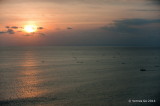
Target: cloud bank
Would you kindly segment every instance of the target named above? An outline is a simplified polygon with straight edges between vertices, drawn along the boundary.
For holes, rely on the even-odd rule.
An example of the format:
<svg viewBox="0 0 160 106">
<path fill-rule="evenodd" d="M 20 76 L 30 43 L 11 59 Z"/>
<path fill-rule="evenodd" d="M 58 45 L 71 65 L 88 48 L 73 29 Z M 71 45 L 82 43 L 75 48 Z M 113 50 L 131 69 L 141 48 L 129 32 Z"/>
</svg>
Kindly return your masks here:
<svg viewBox="0 0 160 106">
<path fill-rule="evenodd" d="M 144 29 L 144 24 L 145 26 L 149 25 L 148 26 L 152 24 L 160 24 L 160 19 L 155 19 L 151 20 L 145 19 L 125 19 L 123 20 L 118 20 L 114 21 L 114 23 L 112 25 L 108 26 L 102 27 L 103 30 L 112 31 L 110 32 L 124 33 L 135 34 L 148 33 L 150 30 L 150 32 L 152 31 L 156 32 L 155 31 L 159 33 L 160 31 L 158 30 L 160 29 L 156 27 L 158 26 L 155 26 L 147 30 L 146 29 L 145 27 Z"/>
</svg>

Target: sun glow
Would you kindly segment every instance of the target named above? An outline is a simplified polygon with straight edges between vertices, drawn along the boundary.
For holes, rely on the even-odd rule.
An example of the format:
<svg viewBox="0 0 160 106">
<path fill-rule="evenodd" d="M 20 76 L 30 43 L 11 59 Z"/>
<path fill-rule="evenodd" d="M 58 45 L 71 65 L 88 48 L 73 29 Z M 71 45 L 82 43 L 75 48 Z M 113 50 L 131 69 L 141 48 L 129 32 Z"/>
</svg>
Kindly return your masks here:
<svg viewBox="0 0 160 106">
<path fill-rule="evenodd" d="M 25 27 L 24 25 L 24 30 L 29 33 L 36 32 L 37 28 L 37 26 L 35 25 L 26 25 Z"/>
</svg>

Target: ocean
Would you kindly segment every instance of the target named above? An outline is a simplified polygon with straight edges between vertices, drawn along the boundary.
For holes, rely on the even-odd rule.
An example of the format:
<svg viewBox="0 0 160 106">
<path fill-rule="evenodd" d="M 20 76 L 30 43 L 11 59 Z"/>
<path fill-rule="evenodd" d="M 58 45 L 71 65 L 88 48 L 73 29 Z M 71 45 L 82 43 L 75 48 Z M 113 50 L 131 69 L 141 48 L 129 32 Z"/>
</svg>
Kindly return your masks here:
<svg viewBox="0 0 160 106">
<path fill-rule="evenodd" d="M 160 103 L 160 48 L 156 47 L 106 47 L 100 46 L 96 47 L 90 46 L 91 47 L 77 46 L 48 46 L 46 47 L 0 47 L 0 106 L 158 106 Z"/>
</svg>

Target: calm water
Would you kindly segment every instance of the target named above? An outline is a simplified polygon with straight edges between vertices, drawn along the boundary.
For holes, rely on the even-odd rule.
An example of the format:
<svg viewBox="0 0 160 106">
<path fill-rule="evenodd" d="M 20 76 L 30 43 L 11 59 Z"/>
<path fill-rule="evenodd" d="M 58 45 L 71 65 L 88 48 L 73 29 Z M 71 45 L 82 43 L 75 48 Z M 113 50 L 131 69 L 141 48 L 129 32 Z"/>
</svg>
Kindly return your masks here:
<svg viewBox="0 0 160 106">
<path fill-rule="evenodd" d="M 149 106 L 155 106 L 159 104 L 160 92 L 160 48 L 124 47 L 0 47 L 0 105 L 3 106 L 142 106 L 140 105 Z M 149 99 L 156 100 L 156 103 L 129 103 L 128 100 L 136 100 Z M 147 70 L 145 71 L 140 71 L 141 67 Z"/>
</svg>

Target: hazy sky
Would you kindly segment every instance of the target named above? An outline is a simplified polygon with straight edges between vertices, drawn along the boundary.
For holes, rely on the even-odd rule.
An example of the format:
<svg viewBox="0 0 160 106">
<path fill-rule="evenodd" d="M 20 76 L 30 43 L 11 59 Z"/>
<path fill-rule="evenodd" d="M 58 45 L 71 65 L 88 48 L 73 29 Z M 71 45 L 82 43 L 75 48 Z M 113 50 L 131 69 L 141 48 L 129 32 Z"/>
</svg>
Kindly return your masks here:
<svg viewBox="0 0 160 106">
<path fill-rule="evenodd" d="M 102 45 L 105 46 L 160 46 L 160 0 L 0 0 L 0 46 L 30 46 L 41 45 L 45 46 L 50 45 L 63 45 L 63 46 L 67 45 L 74 46 L 78 45 L 82 45 L 91 46 L 89 45 L 98 46 Z"/>
</svg>

